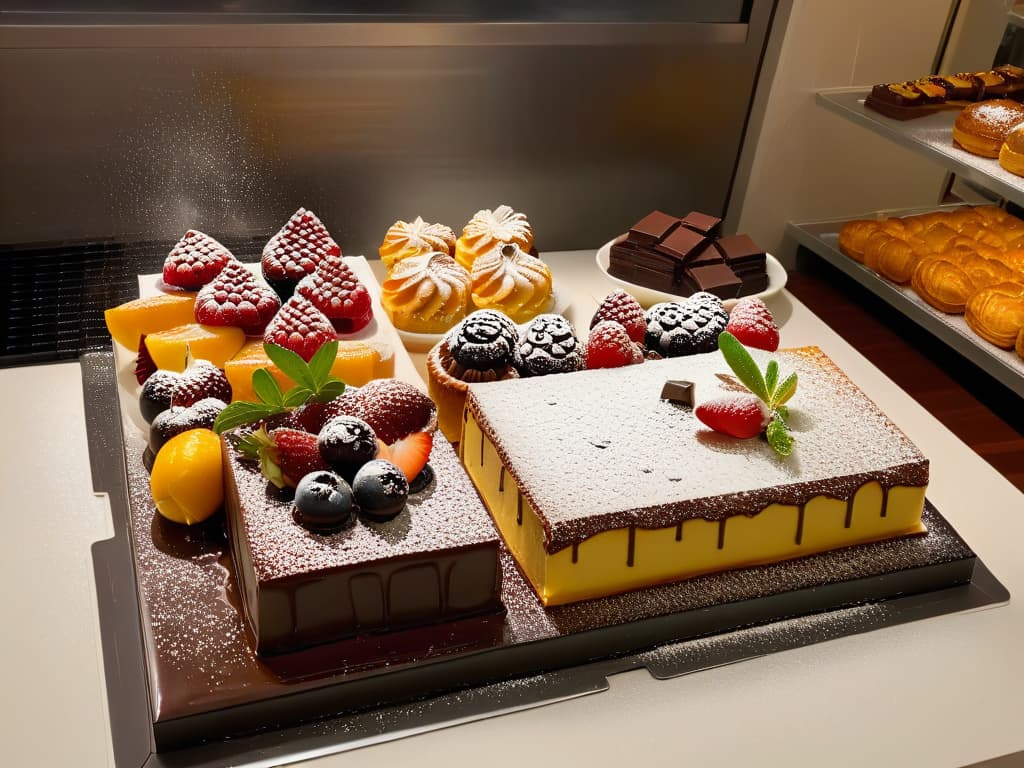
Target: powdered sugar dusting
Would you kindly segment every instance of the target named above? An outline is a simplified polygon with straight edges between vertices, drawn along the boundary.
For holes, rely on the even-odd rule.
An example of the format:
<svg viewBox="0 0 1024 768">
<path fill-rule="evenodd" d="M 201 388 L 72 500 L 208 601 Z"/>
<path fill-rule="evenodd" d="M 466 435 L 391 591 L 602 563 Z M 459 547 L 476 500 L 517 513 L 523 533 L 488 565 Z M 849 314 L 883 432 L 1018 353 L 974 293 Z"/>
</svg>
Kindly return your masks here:
<svg viewBox="0 0 1024 768">
<path fill-rule="evenodd" d="M 820 494 L 843 498 L 871 478 L 888 487 L 902 482 L 918 486 L 927 483 L 927 460 L 900 431 L 817 347 L 776 353 L 782 379 L 794 370 L 800 379 L 788 421 L 797 445 L 792 456 L 782 460 L 762 438 L 742 440 L 714 433 L 698 421 L 691 410 L 659 398 L 666 379 L 693 380 L 697 403 L 728 391 L 735 384 L 724 358 L 718 352 L 646 363 L 624 368 L 578 372 L 570 376 L 471 384 L 469 406 L 493 441 L 515 481 L 547 524 L 553 551 L 594 532 L 632 524 L 653 529 L 686 518 L 720 519 L 735 513 L 754 514 L 770 502 L 799 503 Z M 771 355 L 751 350 L 762 369 Z"/>
</svg>

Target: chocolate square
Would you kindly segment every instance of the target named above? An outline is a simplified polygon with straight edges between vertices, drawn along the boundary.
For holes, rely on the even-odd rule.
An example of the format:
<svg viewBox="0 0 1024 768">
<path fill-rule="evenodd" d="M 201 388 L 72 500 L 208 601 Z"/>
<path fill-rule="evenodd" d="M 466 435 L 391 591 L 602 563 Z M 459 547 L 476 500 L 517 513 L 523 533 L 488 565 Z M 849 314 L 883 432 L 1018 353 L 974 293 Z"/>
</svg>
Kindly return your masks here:
<svg viewBox="0 0 1024 768">
<path fill-rule="evenodd" d="M 654 211 L 632 226 L 629 231 L 629 240 L 642 245 L 652 245 L 666 237 L 679 223 L 679 219 L 659 211 Z"/>
<path fill-rule="evenodd" d="M 715 242 L 716 247 L 723 256 L 727 263 L 731 264 L 735 261 L 759 256 L 763 257 L 765 252 L 745 233 L 721 238 Z"/>
<path fill-rule="evenodd" d="M 723 299 L 736 298 L 739 294 L 743 282 L 738 278 L 729 266 L 724 264 L 710 264 L 689 269 L 688 273 L 697 284 L 700 290 L 709 292 Z"/>
<path fill-rule="evenodd" d="M 702 234 L 711 237 L 718 235 L 722 219 L 696 211 L 692 211 L 680 220 L 682 225 Z"/>
<path fill-rule="evenodd" d="M 655 250 L 678 259 L 682 262 L 688 262 L 708 246 L 708 240 L 702 235 L 684 227 L 678 227 L 661 242 L 655 246 Z"/>
</svg>

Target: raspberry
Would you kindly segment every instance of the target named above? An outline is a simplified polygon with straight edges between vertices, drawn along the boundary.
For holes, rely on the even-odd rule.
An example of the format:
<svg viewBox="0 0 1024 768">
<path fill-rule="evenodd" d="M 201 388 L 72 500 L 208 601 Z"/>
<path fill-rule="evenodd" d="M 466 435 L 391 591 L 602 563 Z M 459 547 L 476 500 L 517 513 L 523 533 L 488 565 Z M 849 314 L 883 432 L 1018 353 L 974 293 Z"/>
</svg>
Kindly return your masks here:
<svg viewBox="0 0 1024 768">
<path fill-rule="evenodd" d="M 265 342 L 277 345 L 291 350 L 308 362 L 323 344 L 336 339 L 336 334 L 329 320 L 305 298 L 297 294 L 289 299 L 268 325 L 263 337 Z"/>
<path fill-rule="evenodd" d="M 619 367 L 643 362 L 644 356 L 641 347 L 632 340 L 624 327 L 616 321 L 606 320 L 600 322 L 591 329 L 587 344 L 586 355 L 586 369 Z"/>
<path fill-rule="evenodd" d="M 193 360 L 185 370 L 172 393 L 171 406 L 188 407 L 202 400 L 209 398 L 216 398 L 226 403 L 232 400 L 232 388 L 223 371 L 207 360 Z"/>
<path fill-rule="evenodd" d="M 339 333 L 353 333 L 360 330 L 370 322 L 373 315 L 370 295 L 367 289 L 358 279 L 338 255 L 329 254 L 323 258 L 314 272 L 301 280 L 295 290 L 307 299 L 325 315 Z"/>
<path fill-rule="evenodd" d="M 311 211 L 300 208 L 291 217 L 281 230 L 270 239 L 264 248 L 261 260 L 262 274 L 269 284 L 283 297 L 290 296 L 301 279 L 314 272 L 321 261 L 329 255 L 340 256 L 341 250 L 318 217 Z"/>
<path fill-rule="evenodd" d="M 542 314 L 533 319 L 522 334 L 519 346 L 519 362 L 518 367 L 521 375 L 525 376 L 576 371 L 583 368 L 583 351 L 572 326 L 563 316 L 555 314 Z"/>
<path fill-rule="evenodd" d="M 621 289 L 617 289 L 605 297 L 592 318 L 590 326 L 592 330 L 600 322 L 610 320 L 620 323 L 625 329 L 632 340 L 640 345 L 645 342 L 646 322 L 643 308 L 635 298 Z"/>
<path fill-rule="evenodd" d="M 768 424 L 769 416 L 765 407 L 761 400 L 753 394 L 740 393 L 720 397 L 702 402 L 695 408 L 695 414 L 699 420 L 717 432 L 743 439 L 751 438 L 760 434 Z"/>
<path fill-rule="evenodd" d="M 188 230 L 169 253 L 163 264 L 162 277 L 164 283 L 187 290 L 197 290 L 215 278 L 233 256 L 228 249 L 213 238 L 199 231 Z"/>
<path fill-rule="evenodd" d="M 218 326 L 236 326 L 242 328 L 247 335 L 260 335 L 281 306 L 280 298 L 268 287 L 258 282 L 243 264 L 236 259 L 230 259 L 218 275 L 199 290 L 196 298 L 194 314 L 197 323 Z"/>
<path fill-rule="evenodd" d="M 729 317 L 720 298 L 705 292 L 698 292 L 682 302 L 666 302 L 655 304 L 646 313 L 647 326 L 645 340 L 648 351 L 654 351 L 666 357 L 673 357 L 715 351 L 718 337 L 725 330 Z"/>
<path fill-rule="evenodd" d="M 780 337 L 778 328 L 770 311 L 761 299 L 754 297 L 746 297 L 739 300 L 733 308 L 726 329 L 746 346 L 774 352 L 778 349 Z"/>
<path fill-rule="evenodd" d="M 384 443 L 389 445 L 410 434 L 424 429 L 436 418 L 436 407 L 429 397 L 414 386 L 396 379 L 381 379 L 371 381 L 360 389 L 363 406 L 363 419 L 369 424 Z"/>
</svg>

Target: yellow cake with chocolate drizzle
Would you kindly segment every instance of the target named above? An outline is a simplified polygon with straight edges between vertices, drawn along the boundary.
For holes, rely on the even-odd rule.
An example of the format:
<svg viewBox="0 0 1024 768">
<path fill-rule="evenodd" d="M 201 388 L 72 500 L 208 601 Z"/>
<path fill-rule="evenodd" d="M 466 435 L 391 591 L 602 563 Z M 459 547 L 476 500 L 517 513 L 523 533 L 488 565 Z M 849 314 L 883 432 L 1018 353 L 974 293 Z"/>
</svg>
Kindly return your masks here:
<svg viewBox="0 0 1024 768">
<path fill-rule="evenodd" d="M 552 298 L 552 279 L 549 267 L 542 260 L 527 253 L 514 243 L 503 243 L 477 258 L 470 273 L 472 302 L 478 309 L 493 309 L 506 313 L 515 323 L 524 323 L 548 309 Z"/>
<path fill-rule="evenodd" d="M 442 252 L 433 252 L 404 259 L 396 264 L 382 285 L 381 304 L 396 328 L 417 333 L 443 333 L 466 315 L 470 294 L 470 274 L 450 256 Z"/>
<path fill-rule="evenodd" d="M 456 243 L 455 258 L 466 270 L 471 270 L 475 261 L 479 256 L 492 250 L 500 243 L 513 243 L 529 253 L 533 245 L 533 233 L 527 217 L 506 205 L 501 205 L 493 210 L 485 209 L 478 211 L 466 225 Z"/>
<path fill-rule="evenodd" d="M 454 257 L 456 238 L 451 227 L 438 223 L 427 223 L 419 216 L 413 222 L 396 221 L 388 230 L 378 250 L 380 258 L 388 271 L 403 259 L 435 252 L 441 252 Z"/>
<path fill-rule="evenodd" d="M 775 353 L 783 375 L 798 373 L 799 387 L 789 406 L 789 425 L 797 448 L 783 459 L 761 438 L 741 440 L 710 431 L 696 419 L 692 409 L 660 397 L 666 380 L 691 380 L 698 403 L 737 386 L 719 352 L 616 368 L 469 385 L 459 454 L 511 552 L 545 605 L 556 605 L 618 593 L 716 571 L 769 563 L 862 543 L 925 532 L 921 520 L 929 471 L 928 461 L 908 439 L 819 349 L 811 347 Z M 750 350 L 763 368 L 767 355 Z"/>
</svg>

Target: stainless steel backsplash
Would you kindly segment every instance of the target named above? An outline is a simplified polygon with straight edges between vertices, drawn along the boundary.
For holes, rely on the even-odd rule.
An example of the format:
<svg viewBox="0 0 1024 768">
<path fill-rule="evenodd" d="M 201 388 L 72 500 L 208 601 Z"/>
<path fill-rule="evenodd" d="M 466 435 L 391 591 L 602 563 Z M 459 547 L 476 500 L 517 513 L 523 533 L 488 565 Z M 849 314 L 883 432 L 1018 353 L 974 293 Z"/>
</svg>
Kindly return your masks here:
<svg viewBox="0 0 1024 768">
<path fill-rule="evenodd" d="M 742 11 L 749 23 L 528 23 L 518 24 L 200 23 L 96 25 L 0 24 L 0 243 L 106 237 L 177 238 L 189 226 L 223 237 L 273 231 L 300 205 L 315 209 L 348 253 L 372 255 L 391 222 L 420 215 L 459 229 L 477 209 L 507 203 L 529 215 L 541 250 L 596 247 L 655 207 L 678 214 L 695 209 L 724 215 L 773 6 L 767 0 Z"/>
</svg>

